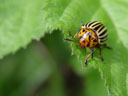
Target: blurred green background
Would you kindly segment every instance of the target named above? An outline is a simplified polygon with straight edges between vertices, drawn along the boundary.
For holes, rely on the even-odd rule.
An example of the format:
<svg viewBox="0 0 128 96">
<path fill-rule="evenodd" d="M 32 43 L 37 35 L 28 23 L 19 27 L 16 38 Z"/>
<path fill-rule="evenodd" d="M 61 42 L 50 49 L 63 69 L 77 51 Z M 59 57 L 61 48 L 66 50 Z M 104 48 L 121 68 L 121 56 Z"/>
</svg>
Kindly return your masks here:
<svg viewBox="0 0 128 96">
<path fill-rule="evenodd" d="M 128 53 L 128 16 L 128 0 L 0 0 L 0 96 L 128 96 L 128 61 L 127 57 Z M 89 21 L 94 21 L 96 20 L 101 22 L 108 28 L 109 36 L 107 44 L 112 47 L 112 50 L 103 49 L 103 56 L 105 60 L 105 64 L 102 63 L 97 54 L 99 52 L 95 49 L 94 59 L 89 59 L 88 65 L 89 66 L 85 67 L 81 64 L 84 64 L 85 57 L 90 51 L 82 49 L 74 44 L 75 43 L 64 42 L 64 37 L 69 38 L 68 35 L 69 31 L 74 35 L 80 27 L 80 22 L 85 23 Z"/>
<path fill-rule="evenodd" d="M 3 59 L 0 62 L 1 62 L 0 67 L 0 96 L 107 96 L 107 91 L 105 85 L 104 87 L 104 82 L 100 77 L 100 73 L 95 69 L 88 69 L 82 68 L 81 64 L 78 62 L 76 56 L 71 56 L 71 51 L 68 44 L 67 43 L 63 41 L 63 37 L 60 31 L 56 31 L 52 34 L 46 34 L 44 38 L 39 41 L 40 42 L 34 41 L 28 45 L 28 47 L 24 49 L 24 48 L 20 49 L 17 53 L 8 55 Z"/>
</svg>

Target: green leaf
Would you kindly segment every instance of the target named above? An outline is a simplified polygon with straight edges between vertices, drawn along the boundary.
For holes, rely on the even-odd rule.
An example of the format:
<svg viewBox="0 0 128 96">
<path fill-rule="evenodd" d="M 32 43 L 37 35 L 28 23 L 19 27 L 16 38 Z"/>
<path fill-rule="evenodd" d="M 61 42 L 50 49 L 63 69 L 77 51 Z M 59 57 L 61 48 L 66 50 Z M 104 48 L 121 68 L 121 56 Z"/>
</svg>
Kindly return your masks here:
<svg viewBox="0 0 128 96">
<path fill-rule="evenodd" d="M 40 42 L 41 43 L 35 42 L 34 41 L 31 45 L 30 44 L 26 50 L 23 49 L 19 51 L 14 55 L 10 55 L 6 56 L 3 60 L 0 61 L 1 62 L 0 67 L 0 76 L 1 74 L 0 83 L 0 96 L 31 96 L 37 92 L 41 86 L 43 86 L 47 80 L 51 75 L 53 71 L 55 68 L 55 63 L 46 47 Z"/>
<path fill-rule="evenodd" d="M 10 53 L 14 53 L 16 51 L 20 48 L 22 47 L 26 47 L 28 43 L 30 43 L 32 40 L 33 39 L 39 40 L 41 36 L 43 36 L 45 31 L 43 30 L 45 30 L 42 25 L 43 21 L 42 14 L 41 8 L 42 10 L 42 0 L 0 0 L 0 54 L 1 58 L 5 55 Z"/>
<path fill-rule="evenodd" d="M 40 95 L 39 93 L 38 96 L 53 96 L 54 93 L 54 96 L 66 96 L 65 86 L 63 85 L 65 85 L 64 80 L 63 76 L 62 78 L 63 74 L 62 76 L 61 72 L 58 71 L 58 68 L 56 68 L 56 71 L 52 72 L 52 74 L 49 81 L 49 85 L 48 85 L 46 89 L 45 87 L 42 91 L 41 89 Z"/>
<path fill-rule="evenodd" d="M 128 32 L 127 34 L 128 28 L 127 29 L 128 23 L 128 18 L 127 20 L 128 14 L 128 10 L 127 12 L 128 6 L 128 2 L 125 0 L 94 0 L 66 0 L 68 1 L 62 0 L 54 0 L 48 1 L 50 0 L 45 0 L 43 10 L 46 27 L 49 31 L 52 31 L 58 29 L 62 30 L 65 37 L 69 39 L 68 34 L 69 30 L 72 34 L 75 34 L 80 27 L 80 22 L 86 23 L 90 21 L 96 20 L 101 22 L 106 26 L 108 30 L 109 36 L 107 43 L 108 45 L 112 47 L 112 50 L 104 49 L 103 47 L 102 54 L 105 60 L 105 64 L 102 63 L 99 57 L 98 53 L 98 49 L 95 50 L 94 59 L 89 59 L 88 62 L 88 66 L 87 68 L 93 67 L 98 69 L 101 73 L 101 77 L 105 80 L 108 91 L 108 94 L 112 96 L 127 96 L 126 83 L 126 75 L 128 71 L 128 61 L 127 57 L 128 51 L 128 46 L 127 42 Z M 71 47 L 73 54 L 77 55 L 79 59 L 79 64 L 84 64 L 85 58 L 90 51 L 89 50 L 85 51 L 86 50 L 82 49 L 74 43 L 71 43 Z"/>
<path fill-rule="evenodd" d="M 86 90 L 87 90 L 86 94 L 88 95 L 86 96 L 107 96 L 107 90 L 105 84 L 104 85 L 104 80 L 100 78 L 100 72 L 97 71 L 99 70 L 92 68 L 90 69 L 89 69 L 86 75 L 86 80 L 85 78 L 86 83 L 85 81 L 86 84 L 85 85 L 87 86 Z M 92 91 L 93 89 L 93 93 Z"/>
</svg>

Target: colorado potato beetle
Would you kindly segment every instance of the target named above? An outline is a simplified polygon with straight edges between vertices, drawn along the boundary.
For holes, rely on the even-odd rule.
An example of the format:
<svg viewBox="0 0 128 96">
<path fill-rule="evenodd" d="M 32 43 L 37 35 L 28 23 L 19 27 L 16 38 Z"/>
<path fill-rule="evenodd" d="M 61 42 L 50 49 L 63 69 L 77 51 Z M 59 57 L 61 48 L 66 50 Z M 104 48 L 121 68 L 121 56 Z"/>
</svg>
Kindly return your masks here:
<svg viewBox="0 0 128 96">
<path fill-rule="evenodd" d="M 89 22 L 86 24 L 82 24 L 81 28 L 80 29 L 75 35 L 76 36 L 71 35 L 71 33 L 68 35 L 73 38 L 71 39 L 69 39 L 65 38 L 64 40 L 70 41 L 74 41 L 78 36 L 78 40 L 77 44 L 83 48 L 89 48 L 91 51 L 91 53 L 86 56 L 85 60 L 85 64 L 87 65 L 87 61 L 90 56 L 93 58 L 94 47 L 95 48 L 99 48 L 99 55 L 101 59 L 102 63 L 104 60 L 101 53 L 101 46 L 104 46 L 105 48 L 112 49 L 108 46 L 107 46 L 106 42 L 108 35 L 107 28 L 101 23 L 97 21 L 92 21 L 94 22 Z"/>
</svg>

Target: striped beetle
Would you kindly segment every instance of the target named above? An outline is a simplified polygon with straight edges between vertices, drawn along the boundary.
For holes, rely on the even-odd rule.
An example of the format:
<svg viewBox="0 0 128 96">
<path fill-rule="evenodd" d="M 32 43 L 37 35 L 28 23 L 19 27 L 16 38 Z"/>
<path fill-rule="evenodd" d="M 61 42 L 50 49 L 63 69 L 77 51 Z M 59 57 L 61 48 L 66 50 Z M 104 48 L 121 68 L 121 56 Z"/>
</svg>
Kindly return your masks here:
<svg viewBox="0 0 128 96">
<path fill-rule="evenodd" d="M 69 36 L 72 37 L 73 40 L 69 39 L 63 39 L 69 41 L 74 41 L 78 36 L 79 40 L 77 44 L 83 48 L 87 48 L 91 49 L 91 53 L 86 56 L 85 61 L 85 65 L 87 65 L 87 61 L 90 56 L 93 58 L 94 47 L 95 48 L 99 48 L 99 55 L 101 59 L 102 63 L 104 60 L 101 54 L 101 47 L 99 46 L 104 46 L 105 48 L 112 49 L 108 46 L 107 46 L 106 42 L 108 34 L 107 29 L 102 23 L 95 21 L 91 22 L 88 22 L 88 23 L 84 25 L 82 23 L 81 29 L 74 35 L 76 36 L 71 35 L 71 33 L 69 33 Z"/>
</svg>

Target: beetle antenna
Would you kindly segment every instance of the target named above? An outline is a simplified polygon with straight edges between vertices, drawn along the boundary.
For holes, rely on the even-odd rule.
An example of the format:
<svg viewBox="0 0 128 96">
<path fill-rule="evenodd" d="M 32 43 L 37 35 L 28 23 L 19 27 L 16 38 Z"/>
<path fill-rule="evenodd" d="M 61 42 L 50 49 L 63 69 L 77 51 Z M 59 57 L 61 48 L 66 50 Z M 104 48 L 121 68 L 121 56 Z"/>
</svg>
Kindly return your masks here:
<svg viewBox="0 0 128 96">
<path fill-rule="evenodd" d="M 73 39 L 75 37 L 70 33 L 70 31 L 68 35 Z"/>
<path fill-rule="evenodd" d="M 83 21 L 80 21 L 80 25 L 83 26 L 85 25 L 81 22 Z"/>
<path fill-rule="evenodd" d="M 70 39 L 64 38 L 65 41 L 70 41 L 74 42 L 75 41 Z"/>
</svg>

